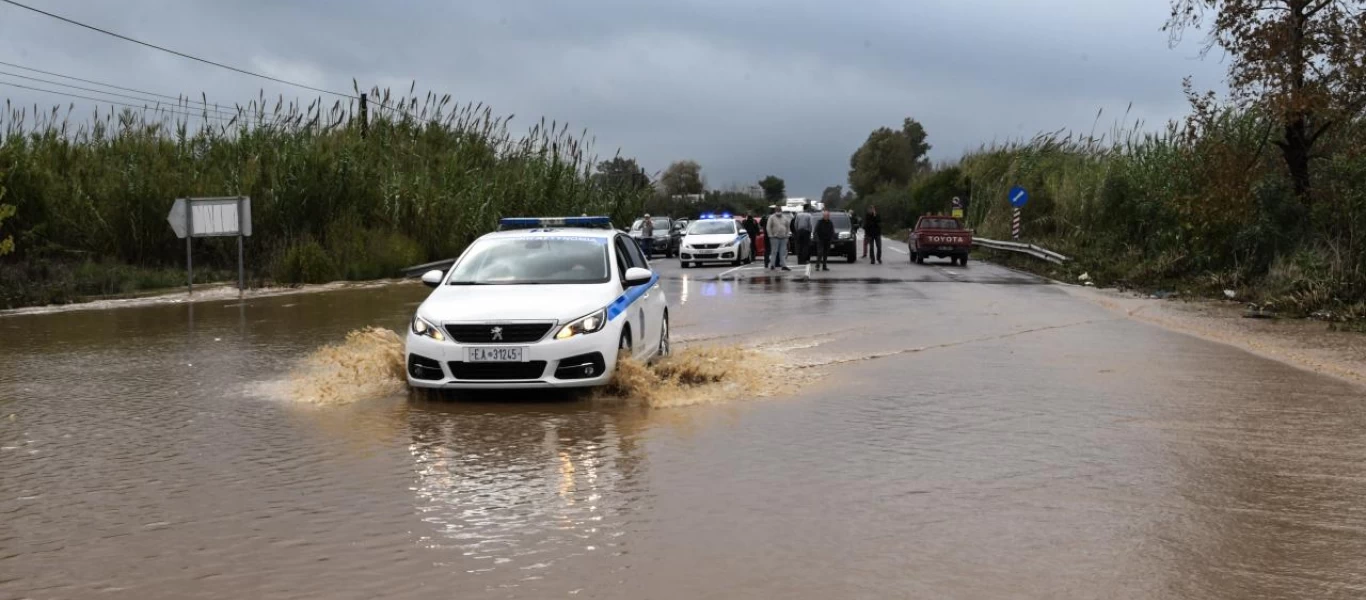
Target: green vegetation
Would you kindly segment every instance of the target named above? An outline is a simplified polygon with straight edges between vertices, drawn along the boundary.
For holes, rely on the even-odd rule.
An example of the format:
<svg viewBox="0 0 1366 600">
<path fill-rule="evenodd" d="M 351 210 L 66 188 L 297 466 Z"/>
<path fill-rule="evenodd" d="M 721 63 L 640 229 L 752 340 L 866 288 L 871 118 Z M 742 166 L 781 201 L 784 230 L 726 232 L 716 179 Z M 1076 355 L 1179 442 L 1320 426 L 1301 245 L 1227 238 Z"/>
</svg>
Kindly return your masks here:
<svg viewBox="0 0 1366 600">
<path fill-rule="evenodd" d="M 900 130 L 883 127 L 873 131 L 865 142 L 851 157 L 848 179 L 852 190 L 862 198 L 907 185 L 916 175 L 925 171 L 928 167 L 926 156 L 931 147 L 927 142 L 927 132 L 917 120 L 906 118 Z"/>
<path fill-rule="evenodd" d="M 759 181 L 758 185 L 760 186 L 764 194 L 764 200 L 771 205 L 783 205 L 787 197 L 785 183 L 783 179 L 773 175 L 769 175 Z"/>
<path fill-rule="evenodd" d="M 1141 133 L 1142 123 L 1101 137 L 1052 134 L 1022 142 L 981 148 L 952 165 L 918 171 L 903 169 L 912 131 L 877 130 L 851 159 L 850 182 L 858 193 L 856 211 L 875 202 L 891 230 L 907 226 L 920 214 L 947 212 L 953 195 L 969 201 L 967 220 L 983 237 L 1009 238 L 1012 211 L 1005 198 L 1012 185 L 1026 186 L 1032 198 L 1023 211 L 1024 238 L 1075 258 L 1063 267 L 1021 260 L 1015 264 L 1071 280 L 1085 273 L 1097 284 L 1218 296 L 1231 289 L 1239 299 L 1270 306 L 1281 313 L 1347 320 L 1366 318 L 1366 116 L 1366 72 L 1359 57 L 1366 55 L 1366 0 L 1174 0 L 1167 30 L 1175 35 L 1208 27 L 1209 43 L 1228 52 L 1231 95 L 1226 105 L 1185 85 L 1192 115 L 1158 133 Z"/>
<path fill-rule="evenodd" d="M 670 198 L 681 196 L 703 194 L 706 186 L 701 167 L 696 161 L 688 160 L 673 162 L 664 172 L 660 178 L 660 184 L 662 193 Z"/>
<path fill-rule="evenodd" d="M 10 253 L 14 251 L 14 244 L 12 236 L 0 237 L 0 257 Z M 0 225 L 8 218 L 13 217 L 16 211 L 15 206 L 4 204 L 0 204 Z M 3 200 L 5 193 L 5 188 L 0 185 L 0 200 Z"/>
<path fill-rule="evenodd" d="M 361 127 L 355 106 L 311 104 L 305 107 L 276 103 L 272 111 L 261 98 L 238 110 L 230 122 L 215 121 L 197 128 L 156 111 L 127 111 L 74 122 L 59 110 L 37 114 L 16 107 L 0 115 L 0 181 L 15 212 L 3 224 L 16 241 L 14 251 L 0 263 L 0 307 L 77 300 L 80 296 L 183 284 L 184 242 L 177 239 L 164 219 L 174 197 L 248 194 L 253 200 L 254 235 L 247 243 L 248 268 L 257 282 L 267 273 L 280 284 L 396 276 L 400 266 L 454 256 L 503 216 L 605 214 L 622 224 L 639 212 L 650 192 L 637 176 L 620 178 L 618 159 L 595 165 L 584 134 L 571 134 L 566 126 L 542 121 L 521 135 L 510 132 L 509 122 L 482 105 L 453 105 L 449 96 L 391 98 L 388 92 L 373 91 L 387 109 L 371 105 L 368 128 Z M 236 240 L 204 239 L 194 241 L 196 273 L 236 267 Z M 79 273 L 109 271 L 100 284 L 86 284 Z M 161 281 L 144 273 L 181 272 L 181 281 Z"/>
<path fill-rule="evenodd" d="M 890 230 L 909 226 L 919 214 L 947 212 L 954 195 L 969 200 L 967 219 L 982 237 L 1009 239 L 1012 210 L 1005 197 L 1012 186 L 1023 185 L 1032 196 L 1023 213 L 1025 239 L 1074 258 L 1064 267 L 1026 261 L 1015 263 L 1069 281 L 1086 272 L 1095 284 L 1223 297 L 1223 290 L 1234 289 L 1241 300 L 1270 304 L 1284 314 L 1331 314 L 1335 320 L 1366 317 L 1366 123 L 1356 121 L 1317 142 L 1326 157 L 1318 163 L 1311 203 L 1297 197 L 1294 180 L 1275 149 L 1274 117 L 1267 114 L 1201 104 L 1186 123 L 1173 123 L 1161 134 L 1119 129 L 1101 138 L 1046 134 L 1025 142 L 982 148 L 953 165 L 920 174 L 903 187 L 889 187 L 856 201 L 857 209 L 876 202 Z"/>
<path fill-rule="evenodd" d="M 1366 134 L 1357 126 L 1321 144 L 1335 149 L 1322 166 L 1312 205 L 1297 198 L 1293 178 L 1268 148 L 1272 141 L 1263 115 L 1226 110 L 1159 135 L 1134 136 L 1122 143 L 1104 146 L 1093 140 L 1042 137 L 1025 144 L 987 149 L 963 159 L 962 175 L 973 182 L 969 219 L 986 237 L 1009 237 L 1010 208 L 1003 200 L 1011 184 L 1031 189 L 1031 202 L 1023 211 L 1026 238 L 1078 259 L 1058 274 L 1074 276 L 1087 271 L 1097 284 L 1166 289 L 1214 295 L 1233 288 L 1243 298 L 1272 304 L 1282 310 L 1303 315 L 1324 309 L 1338 314 L 1366 315 Z"/>
</svg>

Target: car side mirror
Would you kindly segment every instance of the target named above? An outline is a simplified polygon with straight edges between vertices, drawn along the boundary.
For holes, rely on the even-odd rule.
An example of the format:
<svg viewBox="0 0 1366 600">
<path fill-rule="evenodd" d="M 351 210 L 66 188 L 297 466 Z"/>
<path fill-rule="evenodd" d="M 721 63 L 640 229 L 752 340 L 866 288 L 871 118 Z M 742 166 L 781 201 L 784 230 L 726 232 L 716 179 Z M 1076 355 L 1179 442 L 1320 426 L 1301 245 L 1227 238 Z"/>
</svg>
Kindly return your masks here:
<svg viewBox="0 0 1366 600">
<path fill-rule="evenodd" d="M 624 282 L 625 287 L 635 287 L 649 283 L 655 276 L 653 272 L 647 269 L 638 267 L 633 267 L 626 270 Z"/>
<path fill-rule="evenodd" d="M 440 285 L 445 275 L 444 271 L 438 270 L 430 270 L 423 274 L 421 278 L 424 284 L 434 288 Z"/>
</svg>

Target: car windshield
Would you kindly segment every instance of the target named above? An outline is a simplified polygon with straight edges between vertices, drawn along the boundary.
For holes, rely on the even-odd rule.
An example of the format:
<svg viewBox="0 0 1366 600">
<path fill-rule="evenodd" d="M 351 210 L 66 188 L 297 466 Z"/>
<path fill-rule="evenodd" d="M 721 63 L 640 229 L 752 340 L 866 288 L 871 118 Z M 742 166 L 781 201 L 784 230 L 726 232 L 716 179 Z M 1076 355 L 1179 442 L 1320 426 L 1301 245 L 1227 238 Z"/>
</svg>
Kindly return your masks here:
<svg viewBox="0 0 1366 600">
<path fill-rule="evenodd" d="M 669 232 L 672 226 L 671 220 L 667 218 L 657 217 L 651 217 L 651 221 L 653 228 L 653 233 L 657 235 Z M 632 224 L 631 232 L 636 233 L 641 232 L 644 219 L 638 219 Z"/>
<path fill-rule="evenodd" d="M 830 218 L 836 231 L 847 231 L 852 230 L 852 223 L 849 215 L 840 213 L 831 213 Z"/>
<path fill-rule="evenodd" d="M 925 219 L 922 223 L 922 228 L 929 229 L 961 229 L 956 219 Z"/>
<path fill-rule="evenodd" d="M 565 237 L 528 236 L 511 238 L 488 239 L 475 242 L 455 267 L 449 281 L 449 285 L 564 284 L 579 284 L 602 283 L 609 281 L 607 240 L 602 238 L 563 236 Z"/>
<path fill-rule="evenodd" d="M 734 221 L 724 220 L 706 220 L 696 222 L 692 224 L 688 232 L 691 236 L 692 235 L 736 234 L 736 227 Z"/>
</svg>

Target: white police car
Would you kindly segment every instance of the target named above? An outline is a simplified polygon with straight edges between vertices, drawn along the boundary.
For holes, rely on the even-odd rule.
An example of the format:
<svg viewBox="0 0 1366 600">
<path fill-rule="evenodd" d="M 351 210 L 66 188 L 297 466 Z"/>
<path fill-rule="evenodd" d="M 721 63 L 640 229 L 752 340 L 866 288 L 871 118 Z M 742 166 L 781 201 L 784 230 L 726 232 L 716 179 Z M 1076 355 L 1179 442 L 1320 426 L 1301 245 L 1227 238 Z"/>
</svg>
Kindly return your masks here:
<svg viewBox="0 0 1366 600">
<path fill-rule="evenodd" d="M 670 347 L 666 295 L 638 246 L 627 234 L 612 229 L 607 217 L 569 217 L 552 219 L 502 219 L 499 232 L 484 235 L 469 246 L 447 272 L 429 270 L 421 279 L 435 289 L 416 311 L 407 337 L 406 362 L 409 386 L 426 388 L 590 387 L 608 383 L 621 352 L 643 361 L 667 355 Z"/>
<path fill-rule="evenodd" d="M 751 245 L 748 235 L 730 215 L 704 215 L 699 219 L 690 223 L 680 246 L 679 254 L 682 267 L 698 266 L 710 262 L 723 262 L 737 266 L 753 261 Z"/>
</svg>

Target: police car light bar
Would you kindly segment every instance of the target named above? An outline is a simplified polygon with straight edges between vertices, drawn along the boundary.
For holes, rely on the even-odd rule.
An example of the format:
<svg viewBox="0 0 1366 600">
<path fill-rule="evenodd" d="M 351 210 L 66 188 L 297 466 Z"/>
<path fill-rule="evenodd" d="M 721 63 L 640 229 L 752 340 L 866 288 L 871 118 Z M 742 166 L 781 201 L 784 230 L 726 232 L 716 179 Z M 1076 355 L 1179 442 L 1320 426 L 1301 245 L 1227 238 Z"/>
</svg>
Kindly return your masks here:
<svg viewBox="0 0 1366 600">
<path fill-rule="evenodd" d="M 540 217 L 504 218 L 499 220 L 499 229 L 503 231 L 510 230 L 549 228 L 556 227 L 589 228 L 603 228 L 608 229 L 612 227 L 610 217 L 604 216 L 583 216 L 581 217 Z"/>
</svg>

